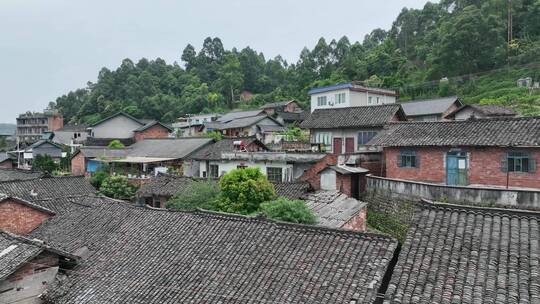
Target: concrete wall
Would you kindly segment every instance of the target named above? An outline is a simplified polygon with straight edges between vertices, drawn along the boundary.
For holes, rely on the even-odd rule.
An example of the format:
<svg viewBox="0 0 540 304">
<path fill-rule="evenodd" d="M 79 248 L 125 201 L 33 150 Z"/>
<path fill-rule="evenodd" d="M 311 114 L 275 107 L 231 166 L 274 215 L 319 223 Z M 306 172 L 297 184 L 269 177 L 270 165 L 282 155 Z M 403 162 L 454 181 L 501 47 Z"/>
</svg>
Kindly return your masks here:
<svg viewBox="0 0 540 304">
<path fill-rule="evenodd" d="M 258 162 L 242 161 L 232 160 L 230 161 L 210 161 L 209 164 L 212 165 L 219 165 L 219 171 L 220 176 L 235 169 L 239 166 L 255 167 L 260 168 L 262 173 L 266 175 L 266 171 L 268 167 L 275 167 L 282 168 L 282 175 L 283 181 L 293 181 L 293 165 L 285 162 L 273 162 L 269 161 L 265 162 Z M 200 162 L 200 171 L 199 176 L 203 177 L 203 172 L 207 170 L 205 162 Z M 287 170 L 289 170 L 290 175 L 287 179 Z"/>
<path fill-rule="evenodd" d="M 384 178 L 372 176 L 368 176 L 366 191 L 368 195 L 378 194 L 387 197 L 391 200 L 394 198 L 416 200 L 422 198 L 431 200 L 459 204 L 467 204 L 481 206 L 506 207 L 522 209 L 540 210 L 540 191 L 512 190 L 489 188 L 484 188 L 453 186 L 448 186 L 426 183 Z"/>
<path fill-rule="evenodd" d="M 358 136 L 359 132 L 364 131 L 374 131 L 378 132 L 382 130 L 382 128 L 363 128 L 359 129 L 310 129 L 311 136 L 310 134 L 310 142 L 315 143 L 316 133 L 331 133 L 331 139 L 330 150 L 325 152 L 333 153 L 333 138 L 342 138 L 342 153 L 345 153 L 346 146 L 346 142 L 345 138 L 354 138 L 354 152 L 364 151 L 358 147 Z"/>
<path fill-rule="evenodd" d="M 100 124 L 96 126 L 92 127 L 92 137 L 99 138 L 114 138 L 118 139 L 125 138 L 131 138 L 135 135 L 133 131 L 142 125 L 124 116 L 119 115 Z"/>
<path fill-rule="evenodd" d="M 396 102 L 396 96 L 389 96 L 381 94 L 365 92 L 360 92 L 354 91 L 347 89 L 340 89 L 342 90 L 337 90 L 326 92 L 311 95 L 311 113 L 316 109 L 343 108 L 373 105 L 390 104 Z M 345 103 L 336 104 L 336 95 L 345 93 Z M 318 106 L 317 101 L 318 97 L 323 97 L 321 96 L 326 96 L 326 100 L 327 102 L 325 106 Z M 371 104 L 370 101 L 370 96 L 371 98 Z"/>
</svg>

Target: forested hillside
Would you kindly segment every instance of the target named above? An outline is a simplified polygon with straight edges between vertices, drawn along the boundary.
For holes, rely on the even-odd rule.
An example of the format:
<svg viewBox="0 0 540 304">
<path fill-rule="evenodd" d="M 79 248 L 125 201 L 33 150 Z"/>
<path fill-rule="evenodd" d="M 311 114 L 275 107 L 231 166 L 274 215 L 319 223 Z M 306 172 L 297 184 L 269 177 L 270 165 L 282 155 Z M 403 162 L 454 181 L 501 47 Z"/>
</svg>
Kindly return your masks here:
<svg viewBox="0 0 540 304">
<path fill-rule="evenodd" d="M 315 86 L 354 80 L 365 80 L 367 85 L 388 87 L 399 90 L 401 100 L 456 94 L 462 96 L 465 102 L 495 103 L 511 105 L 524 114 L 540 114 L 540 91 L 516 87 L 516 79 L 529 76 L 540 82 L 540 0 L 441 0 L 439 4 L 427 3 L 423 9 L 403 9 L 389 30 L 375 29 L 360 42 L 355 42 L 358 37 L 327 41 L 322 37 L 313 49 L 304 48 L 297 63 L 288 63 L 280 57 L 270 59 L 250 48 L 225 50 L 220 38 L 206 38 L 200 51 L 189 45 L 179 54 L 178 63 L 168 64 L 162 59 L 153 60 L 141 59 L 136 62 L 126 58 L 114 72 L 104 67 L 99 73 L 97 82 L 59 97 L 55 104 L 64 114 L 67 121 L 93 122 L 120 109 L 135 116 L 159 119 L 170 122 L 183 114 L 207 111 L 224 111 L 236 107 L 239 94 L 245 90 L 256 94 L 251 106 L 289 98 L 307 102 L 307 89 Z M 512 16 L 512 31 L 510 43 L 507 24 L 509 12 Z"/>
</svg>

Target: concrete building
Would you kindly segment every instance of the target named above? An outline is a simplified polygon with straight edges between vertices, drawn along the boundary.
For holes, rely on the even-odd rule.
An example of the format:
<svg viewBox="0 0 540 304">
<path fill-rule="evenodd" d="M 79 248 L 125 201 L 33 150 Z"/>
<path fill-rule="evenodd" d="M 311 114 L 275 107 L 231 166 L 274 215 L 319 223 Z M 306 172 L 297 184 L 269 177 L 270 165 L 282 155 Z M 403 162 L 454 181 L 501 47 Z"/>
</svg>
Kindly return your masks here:
<svg viewBox="0 0 540 304">
<path fill-rule="evenodd" d="M 29 112 L 19 115 L 16 120 L 17 124 L 16 135 L 22 146 L 29 145 L 39 140 L 45 132 L 55 131 L 63 127 L 64 124 L 62 115 L 58 111 L 52 110 L 46 110 L 42 113 L 35 113 Z"/>
<path fill-rule="evenodd" d="M 375 88 L 367 87 L 355 82 L 347 83 L 315 88 L 311 89 L 308 93 L 311 101 L 311 112 L 321 109 L 343 108 L 365 106 L 391 104 L 395 103 L 398 95 L 396 91 L 380 88 Z"/>
<path fill-rule="evenodd" d="M 310 140 L 312 145 L 316 145 L 318 149 L 324 152 L 336 154 L 360 152 L 365 150 L 366 144 L 387 124 L 394 121 L 404 121 L 406 118 L 399 104 L 382 105 L 328 109 L 317 109 L 305 120 L 300 124 L 300 128 L 310 129 Z"/>
</svg>

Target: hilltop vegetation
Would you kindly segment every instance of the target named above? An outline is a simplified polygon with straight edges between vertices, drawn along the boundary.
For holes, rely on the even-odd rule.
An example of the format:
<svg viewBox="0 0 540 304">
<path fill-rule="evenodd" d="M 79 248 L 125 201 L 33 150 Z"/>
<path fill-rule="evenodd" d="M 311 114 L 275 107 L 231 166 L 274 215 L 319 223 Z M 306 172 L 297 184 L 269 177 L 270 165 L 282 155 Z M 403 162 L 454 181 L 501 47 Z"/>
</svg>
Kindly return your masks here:
<svg viewBox="0 0 540 304">
<path fill-rule="evenodd" d="M 169 122 L 186 113 L 222 111 L 236 107 L 239 94 L 245 90 L 254 93 L 255 97 L 250 106 L 283 99 L 294 99 L 307 103 L 307 91 L 310 87 L 354 80 L 364 80 L 367 85 L 398 89 L 403 100 L 444 95 L 459 94 L 467 102 L 511 104 L 524 114 L 539 114 L 540 93 L 516 87 L 516 79 L 531 76 L 535 81 L 540 81 L 540 0 L 513 0 L 511 10 L 513 18 L 512 39 L 508 42 L 507 29 L 508 0 L 441 0 L 440 3 L 427 3 L 423 9 L 403 9 L 389 30 L 375 29 L 360 42 L 352 42 L 346 37 L 328 42 L 322 37 L 313 49 L 304 48 L 297 63 L 290 64 L 280 57 L 268 59 L 262 54 L 250 48 L 225 50 L 220 38 L 206 38 L 199 52 L 189 44 L 179 56 L 183 66 L 177 63 L 167 64 L 163 59 L 149 60 L 143 58 L 136 63 L 126 58 L 114 72 L 104 67 L 99 73 L 97 82 L 59 97 L 55 102 L 68 121 L 93 122 L 117 111 L 122 110 L 135 116 L 159 119 Z"/>
</svg>

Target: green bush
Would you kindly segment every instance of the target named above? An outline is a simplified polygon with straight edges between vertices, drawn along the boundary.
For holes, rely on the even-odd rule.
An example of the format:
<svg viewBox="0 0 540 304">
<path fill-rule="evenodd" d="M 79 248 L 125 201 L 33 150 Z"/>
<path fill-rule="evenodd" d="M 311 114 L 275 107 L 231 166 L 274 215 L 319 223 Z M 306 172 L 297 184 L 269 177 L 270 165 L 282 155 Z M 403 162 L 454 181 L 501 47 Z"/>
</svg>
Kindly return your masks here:
<svg viewBox="0 0 540 304">
<path fill-rule="evenodd" d="M 113 140 L 109 143 L 107 147 L 110 148 L 117 149 L 122 148 L 126 147 L 125 146 L 120 140 L 116 139 L 114 140 Z"/>
<path fill-rule="evenodd" d="M 246 168 L 244 169 L 236 169 L 229 172 L 222 177 L 220 181 L 220 186 L 221 192 L 220 196 L 219 209 L 225 212 L 248 214 L 258 211 L 260 204 L 272 200 L 275 196 L 275 190 L 273 185 L 267 179 L 265 175 L 261 172 L 259 168 Z"/>
<path fill-rule="evenodd" d="M 137 187 L 129 183 L 127 178 L 122 176 L 109 176 L 102 181 L 99 191 L 104 195 L 110 197 L 118 199 L 131 199 L 134 195 L 137 189 Z"/>
<path fill-rule="evenodd" d="M 186 190 L 177 194 L 168 201 L 167 200 L 166 208 L 175 210 L 190 211 L 197 209 L 197 208 L 209 210 L 217 210 L 217 202 L 220 192 L 219 188 L 217 183 L 210 181 L 193 181 Z"/>
<path fill-rule="evenodd" d="M 103 182 L 103 181 L 109 177 L 109 175 L 107 172 L 103 171 L 98 171 L 94 173 L 90 179 L 90 183 L 97 189 L 100 189 Z"/>
<path fill-rule="evenodd" d="M 52 173 L 54 171 L 59 169 L 59 165 L 55 163 L 51 156 L 39 154 L 34 159 L 32 164 L 32 168 L 36 170 L 43 171 L 48 173 Z"/>
<path fill-rule="evenodd" d="M 218 141 L 222 140 L 223 136 L 221 132 L 217 131 L 209 131 L 204 134 L 204 137 L 212 138 L 217 141 Z"/>
<path fill-rule="evenodd" d="M 261 204 L 260 209 L 261 211 L 266 217 L 277 220 L 295 223 L 306 224 L 316 224 L 316 217 L 312 211 L 308 208 L 304 201 L 298 200 L 289 200 L 285 198 L 279 198 L 278 200 Z"/>
</svg>

